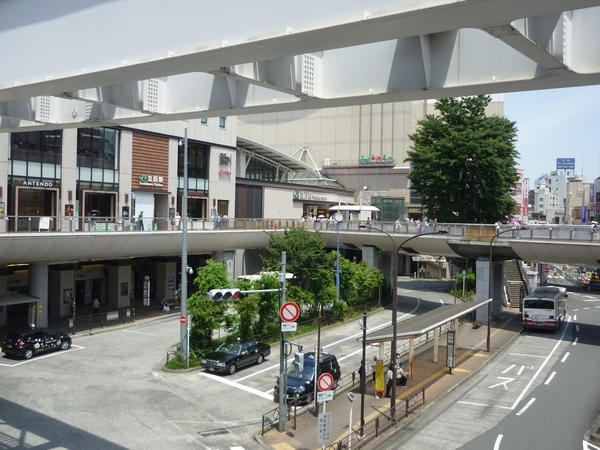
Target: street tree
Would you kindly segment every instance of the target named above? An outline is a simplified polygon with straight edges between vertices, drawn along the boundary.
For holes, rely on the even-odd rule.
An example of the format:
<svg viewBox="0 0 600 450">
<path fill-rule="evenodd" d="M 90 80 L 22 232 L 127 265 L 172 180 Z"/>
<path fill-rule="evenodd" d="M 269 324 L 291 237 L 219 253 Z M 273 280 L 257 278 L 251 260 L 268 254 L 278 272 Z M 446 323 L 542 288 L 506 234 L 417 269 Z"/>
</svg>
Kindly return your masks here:
<svg viewBox="0 0 600 450">
<path fill-rule="evenodd" d="M 198 290 L 189 297 L 187 304 L 189 313 L 192 317 L 192 328 L 190 336 L 191 343 L 198 347 L 203 348 L 207 347 L 211 344 L 213 330 L 220 327 L 225 322 L 225 314 L 227 302 L 213 302 L 206 293 L 212 289 L 225 288 L 231 287 L 226 267 L 224 263 L 211 260 L 207 260 L 206 265 L 202 267 L 198 268 L 194 282 Z"/>
<path fill-rule="evenodd" d="M 286 271 L 294 275 L 293 280 L 288 280 L 288 284 L 298 287 L 311 295 L 303 296 L 303 300 L 312 299 L 310 303 L 306 305 L 313 313 L 317 311 L 319 306 L 329 306 L 335 298 L 335 293 L 333 273 L 325 248 L 325 243 L 319 231 L 310 232 L 303 228 L 286 229 L 283 233 L 269 233 L 268 255 L 262 257 L 265 270 L 275 270 L 281 266 L 281 252 L 286 251 Z M 288 291 L 288 300 L 294 300 L 290 295 Z"/>
<path fill-rule="evenodd" d="M 486 115 L 485 110 L 491 99 L 490 95 L 473 97 L 440 99 L 434 104 L 439 115 L 428 115 L 418 122 L 415 133 L 408 135 L 413 144 L 406 160 L 413 166 L 409 175 L 412 188 L 420 195 L 424 214 L 428 218 L 447 223 L 493 223 L 498 220 L 508 220 L 515 212 L 516 204 L 511 195 L 518 179 L 516 160 L 518 153 L 515 148 L 517 129 L 514 123 L 503 117 Z"/>
</svg>

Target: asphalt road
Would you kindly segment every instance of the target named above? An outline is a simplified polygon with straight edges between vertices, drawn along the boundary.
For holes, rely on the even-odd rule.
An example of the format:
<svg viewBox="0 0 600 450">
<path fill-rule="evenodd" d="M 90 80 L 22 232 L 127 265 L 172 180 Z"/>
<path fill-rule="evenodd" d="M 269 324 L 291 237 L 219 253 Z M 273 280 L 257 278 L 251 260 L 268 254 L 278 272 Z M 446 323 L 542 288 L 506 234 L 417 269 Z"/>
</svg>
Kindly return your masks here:
<svg viewBox="0 0 600 450">
<path fill-rule="evenodd" d="M 273 353 L 262 365 L 244 368 L 232 376 L 209 374 L 200 370 L 178 373 L 163 372 L 162 367 L 166 351 L 179 341 L 179 324 L 177 315 L 156 320 L 148 319 L 94 334 L 80 333 L 73 336 L 73 349 L 36 357 L 28 361 L 0 357 L 0 447 L 12 448 L 117 449 L 209 449 L 252 450 L 263 448 L 253 439 L 260 429 L 262 415 L 277 406 L 272 400 L 272 389 L 279 370 L 279 345 L 273 346 Z M 403 319 L 452 302 L 453 298 L 446 293 L 448 282 L 406 280 L 399 283 L 399 317 Z M 338 357 L 343 373 L 358 369 L 361 357 L 361 345 L 357 338 L 362 334 L 355 320 L 344 324 L 322 329 L 321 346 Z M 390 324 L 390 310 L 384 310 L 369 315 L 368 324 L 370 331 Z M 316 332 L 302 337 L 288 333 L 287 339 L 304 344 L 305 352 L 317 345 Z M 369 349 L 369 355 L 376 353 L 379 349 Z"/>
<path fill-rule="evenodd" d="M 597 416 L 600 390 L 596 375 L 600 362 L 600 295 L 570 292 L 568 303 L 571 319 L 557 332 L 530 331 L 524 333 L 497 358 L 467 382 L 439 402 L 408 428 L 378 447 L 383 450 L 392 449 L 410 450 L 414 449 L 475 450 L 488 449 L 499 450 L 537 448 L 562 449 L 582 449 L 584 435 Z"/>
</svg>

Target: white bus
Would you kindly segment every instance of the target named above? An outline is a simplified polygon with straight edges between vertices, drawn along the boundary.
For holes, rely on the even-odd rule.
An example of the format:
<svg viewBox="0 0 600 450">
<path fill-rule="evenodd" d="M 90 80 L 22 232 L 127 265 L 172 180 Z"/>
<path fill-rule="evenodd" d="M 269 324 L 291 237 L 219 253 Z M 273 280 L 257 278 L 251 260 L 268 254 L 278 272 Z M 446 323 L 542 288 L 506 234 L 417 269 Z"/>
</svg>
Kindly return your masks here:
<svg viewBox="0 0 600 450">
<path fill-rule="evenodd" d="M 536 288 L 532 294 L 523 299 L 522 316 L 522 321 L 524 329 L 535 328 L 544 328 L 558 330 L 565 318 L 566 312 L 566 300 L 568 297 L 565 287 L 544 286 Z"/>
</svg>

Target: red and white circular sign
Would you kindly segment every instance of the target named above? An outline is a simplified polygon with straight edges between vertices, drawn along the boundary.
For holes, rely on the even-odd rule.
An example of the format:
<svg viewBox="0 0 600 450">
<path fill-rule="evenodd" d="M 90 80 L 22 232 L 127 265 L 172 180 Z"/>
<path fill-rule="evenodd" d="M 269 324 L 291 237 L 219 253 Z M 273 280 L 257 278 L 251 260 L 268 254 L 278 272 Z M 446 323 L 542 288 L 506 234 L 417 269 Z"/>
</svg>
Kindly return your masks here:
<svg viewBox="0 0 600 450">
<path fill-rule="evenodd" d="M 281 319 L 285 322 L 295 322 L 298 318 L 300 314 L 300 308 L 296 303 L 292 302 L 286 302 L 281 306 L 280 311 L 280 315 Z"/>
<path fill-rule="evenodd" d="M 180 316 L 179 320 L 181 324 L 185 324 L 187 321 L 187 320 L 186 316 Z"/>
<path fill-rule="evenodd" d="M 550 270 L 547 266 L 544 270 L 545 273 L 549 273 L 550 271 Z"/>
<path fill-rule="evenodd" d="M 325 374 L 320 375 L 317 382 L 318 388 L 321 391 L 328 391 L 332 389 L 334 383 L 334 379 L 332 375 L 328 373 L 323 373 Z"/>
</svg>

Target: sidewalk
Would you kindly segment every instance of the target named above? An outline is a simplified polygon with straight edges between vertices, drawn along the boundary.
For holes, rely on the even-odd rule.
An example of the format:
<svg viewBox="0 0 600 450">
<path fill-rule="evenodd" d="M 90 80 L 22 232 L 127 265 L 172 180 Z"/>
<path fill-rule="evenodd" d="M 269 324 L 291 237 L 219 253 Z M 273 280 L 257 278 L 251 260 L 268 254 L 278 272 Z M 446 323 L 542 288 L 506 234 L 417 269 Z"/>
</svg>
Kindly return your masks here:
<svg viewBox="0 0 600 450">
<path fill-rule="evenodd" d="M 412 394 L 425 388 L 425 405 L 415 412 L 419 416 L 423 408 L 431 408 L 436 401 L 468 378 L 472 373 L 477 371 L 514 339 L 519 335 L 522 329 L 519 311 L 506 309 L 491 329 L 490 352 L 486 351 L 487 326 L 473 329 L 472 323 L 467 322 L 459 326 L 457 336 L 456 365 L 451 374 L 446 366 L 446 337 L 442 336 L 439 341 L 438 363 L 433 363 L 433 342 L 416 349 L 413 373 L 405 388 L 397 387 L 397 405 Z M 298 411 L 296 430 L 293 426 L 293 419 L 286 424 L 286 432 L 280 434 L 276 427 L 268 431 L 264 437 L 257 436 L 257 440 L 267 449 L 286 450 L 310 450 L 323 448 L 318 442 L 317 418 L 305 407 Z M 348 434 L 350 404 L 346 394 L 351 391 L 357 395 L 353 405 L 353 429 L 360 427 L 361 397 L 357 380 L 354 387 L 343 387 L 334 400 L 327 403 L 326 410 L 332 413 L 331 441 L 326 443 L 325 447 L 334 444 Z M 390 399 L 374 397 L 374 385 L 369 375 L 364 401 L 364 419 L 366 423 L 380 415 L 380 411 L 389 409 Z M 398 427 L 383 434 L 385 436 L 410 423 L 414 416 L 399 422 Z M 373 438 L 372 442 L 366 444 L 366 448 L 376 448 L 378 440 Z"/>
</svg>

